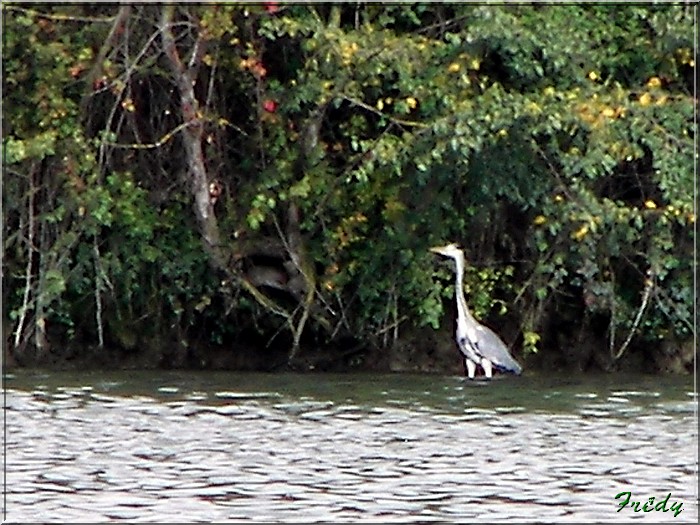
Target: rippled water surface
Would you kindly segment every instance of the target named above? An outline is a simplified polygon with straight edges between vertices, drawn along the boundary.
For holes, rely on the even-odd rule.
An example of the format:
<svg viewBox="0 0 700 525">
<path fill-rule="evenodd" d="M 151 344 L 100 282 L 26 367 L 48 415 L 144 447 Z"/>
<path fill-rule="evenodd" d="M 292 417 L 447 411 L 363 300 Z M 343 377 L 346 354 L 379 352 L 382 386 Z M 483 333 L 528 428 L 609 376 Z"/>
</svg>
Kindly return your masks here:
<svg viewBox="0 0 700 525">
<path fill-rule="evenodd" d="M 280 522 L 538 521 L 602 521 L 697 522 L 698 443 L 697 402 L 692 378 L 645 376 L 546 376 L 502 377 L 490 382 L 470 382 L 460 377 L 405 375 L 324 375 L 155 372 L 50 373 L 17 371 L 5 377 L 6 519 L 10 522 L 142 521 L 157 522 L 267 521 Z M 620 507 L 617 493 L 631 491 L 631 501 L 641 501 L 640 512 Z M 677 517 L 670 509 L 673 503 L 683 505 Z"/>
</svg>

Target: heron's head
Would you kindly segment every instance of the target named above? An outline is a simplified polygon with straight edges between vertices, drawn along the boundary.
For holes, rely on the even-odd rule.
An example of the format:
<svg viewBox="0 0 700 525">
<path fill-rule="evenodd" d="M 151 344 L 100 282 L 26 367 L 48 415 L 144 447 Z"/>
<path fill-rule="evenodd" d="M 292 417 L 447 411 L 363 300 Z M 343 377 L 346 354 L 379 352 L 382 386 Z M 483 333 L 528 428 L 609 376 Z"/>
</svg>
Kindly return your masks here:
<svg viewBox="0 0 700 525">
<path fill-rule="evenodd" d="M 459 257 L 463 257 L 463 253 L 459 246 L 455 243 L 451 243 L 444 246 L 433 247 L 429 249 L 431 252 L 456 259 Z"/>
</svg>

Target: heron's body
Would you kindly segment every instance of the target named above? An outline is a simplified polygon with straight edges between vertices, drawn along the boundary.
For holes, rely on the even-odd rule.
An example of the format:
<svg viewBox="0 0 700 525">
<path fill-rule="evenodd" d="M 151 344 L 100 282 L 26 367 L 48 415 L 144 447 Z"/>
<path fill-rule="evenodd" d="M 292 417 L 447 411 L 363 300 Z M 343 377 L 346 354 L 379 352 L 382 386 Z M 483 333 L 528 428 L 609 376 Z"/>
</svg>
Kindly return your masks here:
<svg viewBox="0 0 700 525">
<path fill-rule="evenodd" d="M 513 359 L 503 341 L 489 328 L 476 321 L 469 310 L 463 293 L 464 254 L 454 243 L 443 247 L 432 248 L 431 251 L 455 259 L 456 273 L 455 293 L 457 305 L 457 317 L 456 338 L 459 349 L 465 360 L 468 377 L 474 379 L 477 367 L 481 365 L 487 378 L 491 378 L 494 369 L 519 375 L 522 371 L 521 366 Z"/>
</svg>

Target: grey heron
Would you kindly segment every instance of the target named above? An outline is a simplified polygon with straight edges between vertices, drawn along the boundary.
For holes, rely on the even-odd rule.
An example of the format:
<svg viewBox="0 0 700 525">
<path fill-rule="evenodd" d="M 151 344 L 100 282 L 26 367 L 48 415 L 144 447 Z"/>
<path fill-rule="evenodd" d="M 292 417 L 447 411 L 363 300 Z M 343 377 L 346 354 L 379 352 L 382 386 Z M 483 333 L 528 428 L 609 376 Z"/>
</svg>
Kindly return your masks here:
<svg viewBox="0 0 700 525">
<path fill-rule="evenodd" d="M 443 246 L 430 248 L 430 251 L 454 259 L 456 275 L 455 292 L 457 307 L 457 317 L 456 338 L 459 349 L 464 357 L 469 379 L 473 379 L 478 365 L 482 366 L 486 378 L 491 378 L 494 369 L 519 375 L 522 371 L 521 367 L 512 357 L 503 341 L 489 328 L 476 321 L 469 310 L 465 298 L 463 290 L 463 278 L 465 266 L 464 252 L 454 243 Z"/>
</svg>

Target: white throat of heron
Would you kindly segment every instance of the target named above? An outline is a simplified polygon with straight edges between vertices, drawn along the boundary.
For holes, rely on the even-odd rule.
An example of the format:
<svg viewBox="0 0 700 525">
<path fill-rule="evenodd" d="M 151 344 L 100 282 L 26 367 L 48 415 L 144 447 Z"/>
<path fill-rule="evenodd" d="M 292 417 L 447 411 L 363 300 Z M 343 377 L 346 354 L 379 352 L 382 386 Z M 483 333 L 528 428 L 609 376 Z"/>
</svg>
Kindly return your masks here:
<svg viewBox="0 0 700 525">
<path fill-rule="evenodd" d="M 472 318 L 471 314 L 468 308 L 464 294 L 463 281 L 465 267 L 465 263 L 463 253 L 460 252 L 454 256 L 456 267 L 456 288 L 455 292 L 458 311 L 458 320 Z"/>
</svg>

